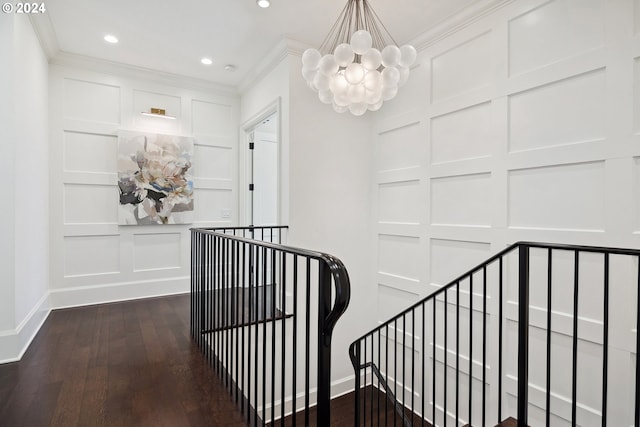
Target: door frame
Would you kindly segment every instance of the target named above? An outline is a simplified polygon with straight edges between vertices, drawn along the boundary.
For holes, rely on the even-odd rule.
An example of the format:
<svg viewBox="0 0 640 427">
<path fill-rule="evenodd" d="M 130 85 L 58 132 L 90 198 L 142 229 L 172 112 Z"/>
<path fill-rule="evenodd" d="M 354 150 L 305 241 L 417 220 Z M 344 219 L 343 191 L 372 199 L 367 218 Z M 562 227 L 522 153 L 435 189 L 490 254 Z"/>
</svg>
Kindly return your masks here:
<svg viewBox="0 0 640 427">
<path fill-rule="evenodd" d="M 239 150 L 239 217 L 240 225 L 249 225 L 252 223 L 251 200 L 251 193 L 249 190 L 249 185 L 251 181 L 252 166 L 250 153 L 248 148 L 252 132 L 261 122 L 271 115 L 275 114 L 277 118 L 276 136 L 278 147 L 278 157 L 276 166 L 277 180 L 277 195 L 278 199 L 277 208 L 277 224 L 271 225 L 279 225 L 281 220 L 281 210 L 282 196 L 281 192 L 282 184 L 282 156 L 281 107 L 281 98 L 278 97 L 241 125 L 241 138 Z"/>
</svg>

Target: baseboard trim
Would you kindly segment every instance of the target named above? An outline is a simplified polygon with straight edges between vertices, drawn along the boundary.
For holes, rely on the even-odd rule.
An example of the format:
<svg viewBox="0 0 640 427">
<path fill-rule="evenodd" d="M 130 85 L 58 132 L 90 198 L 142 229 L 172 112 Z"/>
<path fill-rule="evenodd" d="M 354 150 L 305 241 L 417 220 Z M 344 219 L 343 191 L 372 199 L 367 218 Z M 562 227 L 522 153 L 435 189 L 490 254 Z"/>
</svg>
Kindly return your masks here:
<svg viewBox="0 0 640 427">
<path fill-rule="evenodd" d="M 164 279 L 154 279 L 141 281 L 117 283 L 112 284 L 58 289 L 50 290 L 51 309 L 57 309 L 124 301 L 188 293 L 190 290 L 189 276 L 184 277 Z"/>
<path fill-rule="evenodd" d="M 19 361 L 22 357 L 46 320 L 51 310 L 50 305 L 49 294 L 47 291 L 15 330 L 0 331 L 0 364 L 15 362 Z"/>
</svg>

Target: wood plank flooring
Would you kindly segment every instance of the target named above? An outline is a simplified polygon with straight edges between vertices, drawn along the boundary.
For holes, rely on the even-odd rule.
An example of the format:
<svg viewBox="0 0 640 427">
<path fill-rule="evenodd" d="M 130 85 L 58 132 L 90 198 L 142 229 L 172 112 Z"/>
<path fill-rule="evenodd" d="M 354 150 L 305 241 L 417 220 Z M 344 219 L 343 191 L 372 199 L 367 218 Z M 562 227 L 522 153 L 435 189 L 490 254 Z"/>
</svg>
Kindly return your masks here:
<svg viewBox="0 0 640 427">
<path fill-rule="evenodd" d="M 189 295 L 183 295 L 53 311 L 20 362 L 0 365 L 0 427 L 74 426 L 246 426 L 230 396 L 208 365 L 189 335 Z"/>
<path fill-rule="evenodd" d="M 243 427 L 247 425 L 229 394 L 192 340 L 189 333 L 189 295 L 180 295 L 53 311 L 20 362 L 0 365 L 0 427 L 91 426 L 165 426 L 169 427 L 208 426 Z M 332 427 L 353 426 L 353 393 L 332 401 Z M 369 387 L 363 398 L 367 407 L 365 419 L 368 426 L 370 409 L 377 415 L 378 393 Z M 315 427 L 315 408 L 310 409 L 310 426 Z M 397 416 L 389 404 L 387 415 L 390 421 Z M 297 414 L 297 425 L 304 425 L 304 413 Z M 516 425 L 511 418 L 502 426 Z M 288 427 L 292 422 L 289 416 L 285 422 Z"/>
</svg>

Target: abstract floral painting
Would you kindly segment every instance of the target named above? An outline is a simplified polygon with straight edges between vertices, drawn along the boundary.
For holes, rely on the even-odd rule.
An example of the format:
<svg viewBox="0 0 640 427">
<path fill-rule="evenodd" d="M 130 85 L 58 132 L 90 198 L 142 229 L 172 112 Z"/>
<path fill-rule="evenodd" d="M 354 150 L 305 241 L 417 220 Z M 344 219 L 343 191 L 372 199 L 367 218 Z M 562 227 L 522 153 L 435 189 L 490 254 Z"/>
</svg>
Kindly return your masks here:
<svg viewBox="0 0 640 427">
<path fill-rule="evenodd" d="M 126 225 L 181 224 L 192 222 L 194 205 L 193 194 L 193 181 L 191 175 L 193 148 L 193 139 L 189 137 L 121 131 L 118 134 L 118 175 L 119 197 L 119 224 Z"/>
</svg>

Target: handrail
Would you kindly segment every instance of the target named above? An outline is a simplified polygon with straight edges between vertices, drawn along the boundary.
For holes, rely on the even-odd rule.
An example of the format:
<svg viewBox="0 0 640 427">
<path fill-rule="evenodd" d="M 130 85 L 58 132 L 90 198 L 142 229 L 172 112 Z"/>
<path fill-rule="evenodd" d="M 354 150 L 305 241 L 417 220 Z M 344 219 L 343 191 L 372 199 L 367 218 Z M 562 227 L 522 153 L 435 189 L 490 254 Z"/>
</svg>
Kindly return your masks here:
<svg viewBox="0 0 640 427">
<path fill-rule="evenodd" d="M 584 339 L 578 336 L 581 301 L 578 297 L 582 275 L 589 274 L 590 293 L 599 279 L 604 292 L 600 300 L 596 294 L 593 299 L 602 305 L 602 366 L 601 407 L 597 408 L 602 425 L 630 425 L 640 427 L 640 362 L 629 377 L 629 385 L 635 392 L 635 399 L 631 399 L 634 419 L 608 420 L 607 401 L 608 391 L 609 335 L 610 277 L 615 277 L 619 295 L 636 289 L 636 316 L 633 321 L 636 331 L 640 330 L 640 249 L 634 249 L 521 241 L 510 245 L 361 336 L 349 346 L 349 355 L 355 371 L 356 395 L 355 424 L 360 426 L 361 382 L 377 387 L 402 408 L 434 425 L 453 419 L 455 423 L 472 424 L 472 417 L 476 417 L 474 423 L 493 425 L 502 421 L 503 360 L 512 356 L 511 366 L 517 366 L 516 383 L 517 413 L 508 414 L 517 417 L 517 426 L 526 427 L 531 421 L 528 411 L 529 401 L 529 330 L 532 325 L 529 317 L 531 280 L 536 280 L 535 287 L 547 287 L 546 308 L 536 308 L 546 312 L 546 326 L 536 324 L 537 328 L 546 330 L 546 389 L 542 388 L 546 399 L 545 418 L 548 426 L 551 412 L 552 381 L 552 346 L 551 335 L 557 333 L 552 324 L 554 309 L 552 297 L 556 287 L 570 288 L 560 292 L 572 294 L 572 333 L 561 332 L 571 338 L 571 395 L 565 398 L 571 406 L 570 424 L 576 425 L 578 419 L 578 382 L 579 340 Z M 509 318 L 517 323 L 517 353 L 503 354 L 504 289 L 510 283 L 517 285 L 517 319 Z M 497 367 L 497 408 L 492 411 L 499 419 L 488 422 L 487 405 L 494 401 L 486 399 L 487 380 L 486 373 L 489 365 Z M 494 356 L 487 356 L 488 315 L 497 317 L 497 332 L 492 339 L 497 340 L 498 350 Z M 467 384 L 460 384 L 462 331 L 466 341 L 465 356 Z M 517 251 L 518 256 L 509 261 L 518 271 L 508 270 L 512 274 L 503 281 L 505 257 Z M 489 312 L 487 305 L 487 289 L 490 285 L 498 294 L 492 294 L 498 312 Z M 600 254 L 597 258 L 589 257 L 587 273 L 582 273 L 581 253 Z M 628 264 L 613 263 L 610 257 L 631 258 L 633 267 L 629 270 Z M 469 313 L 461 319 L 461 287 L 468 297 L 463 308 Z M 448 379 L 455 384 L 455 400 L 448 397 Z M 640 355 L 640 337 L 627 346 Z M 625 275 L 611 273 L 614 267 L 627 264 Z M 537 262 L 531 263 L 531 250 L 536 250 Z M 423 361 L 415 360 L 415 352 L 420 352 Z M 482 336 L 480 356 L 474 353 L 478 347 Z M 413 388 L 416 380 L 420 385 L 418 391 Z M 421 348 L 415 348 L 418 335 Z M 464 410 L 468 418 L 464 421 L 461 416 Z M 405 391 L 409 392 L 410 400 L 405 400 Z M 532 424 L 545 423 L 538 418 Z M 481 291 L 481 308 L 477 299 Z M 374 414 L 372 401 L 370 409 L 372 418 Z M 419 395 L 422 403 L 413 401 Z M 367 415 L 365 398 L 363 413 Z M 558 262 L 562 268 L 553 267 Z M 481 370 L 481 377 L 474 378 Z M 602 271 L 594 277 L 594 271 Z M 455 332 L 448 324 L 454 324 Z M 441 367 L 438 372 L 436 361 Z"/>
<path fill-rule="evenodd" d="M 263 418 L 267 416 L 267 384 L 270 384 L 271 412 L 272 425 L 275 417 L 275 405 L 280 405 L 282 418 L 285 413 L 285 389 L 293 388 L 292 411 L 296 412 L 296 368 L 297 328 L 299 322 L 305 326 L 306 334 L 302 339 L 306 356 L 305 369 L 305 424 L 309 423 L 309 342 L 310 324 L 317 321 L 317 406 L 318 425 L 330 425 L 331 340 L 334 327 L 348 306 L 350 298 L 350 281 L 345 267 L 339 259 L 329 254 L 281 244 L 281 232 L 286 226 L 248 227 L 191 228 L 194 272 L 192 276 L 193 309 L 196 314 L 192 316 L 192 333 L 217 366 L 222 364 L 223 371 L 232 370 L 225 373 L 236 387 L 235 394 L 247 394 L 246 404 L 253 406 L 254 413 L 247 412 L 247 417 L 254 427 L 266 421 L 259 418 L 259 407 Z M 248 230 L 253 235 L 256 230 L 265 230 L 271 234 L 278 229 L 275 241 L 262 241 L 246 236 Z M 272 352 L 281 351 L 283 359 L 279 367 L 281 378 L 276 378 L 275 356 L 271 356 L 271 369 L 267 375 L 268 347 Z M 245 365 L 248 375 L 258 376 L 260 348 L 262 352 L 261 383 L 256 378 L 254 384 L 244 378 Z M 317 292 L 317 319 L 310 319 L 311 292 Z M 285 371 L 285 354 L 293 346 L 293 372 Z M 234 306 L 249 306 L 248 322 L 242 312 L 240 322 Z M 229 334 L 211 345 L 212 338 L 203 340 L 202 334 Z M 249 355 L 244 355 L 245 334 L 243 329 L 247 329 Z M 304 305 L 303 316 L 297 317 L 298 300 Z M 276 383 L 282 395 L 279 402 L 275 401 Z M 287 298 L 292 298 L 293 308 L 287 309 Z M 281 349 L 276 349 L 276 335 L 282 343 Z M 230 354 L 236 355 L 235 362 L 231 356 L 230 367 L 226 365 Z M 311 270 L 317 268 L 317 280 L 311 276 Z M 301 272 L 307 276 L 298 283 L 298 277 Z M 271 345 L 266 339 L 270 328 Z M 285 375 L 290 375 L 290 382 L 285 383 Z M 267 319 L 267 309 L 271 309 L 271 317 Z M 275 321 L 282 321 L 276 330 Z M 207 322 L 206 328 L 199 326 L 203 322 Z M 248 389 L 246 393 L 242 388 L 246 383 Z"/>
</svg>

